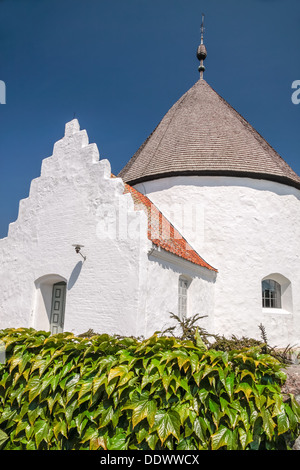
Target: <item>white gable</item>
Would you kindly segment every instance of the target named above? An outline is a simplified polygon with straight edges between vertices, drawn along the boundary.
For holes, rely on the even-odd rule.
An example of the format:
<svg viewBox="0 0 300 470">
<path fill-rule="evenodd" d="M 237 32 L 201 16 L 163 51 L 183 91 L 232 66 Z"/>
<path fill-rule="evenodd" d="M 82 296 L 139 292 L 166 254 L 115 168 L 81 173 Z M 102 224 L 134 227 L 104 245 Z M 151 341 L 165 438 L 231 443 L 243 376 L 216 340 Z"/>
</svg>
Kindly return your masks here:
<svg viewBox="0 0 300 470">
<path fill-rule="evenodd" d="M 178 312 L 178 280 L 180 275 L 191 271 L 192 286 L 196 294 L 190 298 L 191 313 L 198 313 L 197 306 L 212 315 L 213 280 L 216 274 L 210 274 L 210 279 L 206 279 L 205 270 L 189 262 L 177 265 L 180 260 L 177 256 L 163 262 L 152 256 L 152 244 L 147 235 L 147 219 L 144 211 L 136 211 L 130 194 L 124 194 L 124 184 L 120 178 L 111 178 L 111 169 L 108 160 L 100 160 L 96 144 L 89 144 L 86 131 L 80 129 L 76 119 L 66 125 L 64 138 L 55 143 L 52 156 L 43 160 L 40 177 L 32 181 L 28 198 L 20 201 L 18 219 L 10 225 L 7 238 L 0 240 L 1 286 L 0 327 L 32 327 L 46 330 L 55 325 L 62 310 L 62 304 L 55 303 L 53 285 L 65 285 L 63 330 L 78 333 L 91 329 L 97 332 L 137 335 L 146 335 L 169 324 L 169 311 Z M 76 253 L 74 245 L 82 245 L 80 253 Z"/>
</svg>

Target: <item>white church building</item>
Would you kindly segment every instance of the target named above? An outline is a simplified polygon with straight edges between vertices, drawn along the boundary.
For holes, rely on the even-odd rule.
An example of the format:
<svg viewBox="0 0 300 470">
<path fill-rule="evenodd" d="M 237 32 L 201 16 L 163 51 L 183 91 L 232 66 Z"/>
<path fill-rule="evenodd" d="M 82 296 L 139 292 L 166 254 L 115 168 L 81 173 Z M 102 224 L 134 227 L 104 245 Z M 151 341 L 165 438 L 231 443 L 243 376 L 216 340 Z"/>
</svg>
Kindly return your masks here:
<svg viewBox="0 0 300 470">
<path fill-rule="evenodd" d="M 64 137 L 55 143 L 52 156 L 42 160 L 41 175 L 32 181 L 28 198 L 20 201 L 18 219 L 9 226 L 8 236 L 0 241 L 0 329 L 11 327 L 29 327 L 54 333 L 68 331 L 78 334 L 91 329 L 99 333 L 146 336 L 171 326 L 170 311 L 180 316 L 205 315 L 199 324 L 210 333 L 260 338 L 259 324 L 264 324 L 270 344 L 283 347 L 300 343 L 300 178 L 262 136 L 203 79 L 205 48 L 202 42 L 198 49 L 200 79 L 172 107 L 119 174 L 112 175 L 109 161 L 100 159 L 97 145 L 89 142 L 87 132 L 81 129 L 76 119 L 66 124 Z"/>
</svg>

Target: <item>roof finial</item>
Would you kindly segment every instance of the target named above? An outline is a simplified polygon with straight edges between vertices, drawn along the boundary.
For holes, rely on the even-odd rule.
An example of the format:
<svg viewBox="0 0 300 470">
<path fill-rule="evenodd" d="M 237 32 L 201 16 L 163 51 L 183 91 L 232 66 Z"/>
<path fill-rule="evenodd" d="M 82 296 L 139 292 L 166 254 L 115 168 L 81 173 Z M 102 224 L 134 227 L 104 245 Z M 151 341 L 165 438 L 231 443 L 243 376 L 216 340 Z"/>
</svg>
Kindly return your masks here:
<svg viewBox="0 0 300 470">
<path fill-rule="evenodd" d="M 204 68 L 203 62 L 205 59 L 207 55 L 207 53 L 205 45 L 203 43 L 204 23 L 204 15 L 202 12 L 201 36 L 201 42 L 197 50 L 197 57 L 200 62 L 198 69 L 200 73 L 200 80 L 203 80 L 203 73 L 205 70 L 205 66 Z"/>
</svg>

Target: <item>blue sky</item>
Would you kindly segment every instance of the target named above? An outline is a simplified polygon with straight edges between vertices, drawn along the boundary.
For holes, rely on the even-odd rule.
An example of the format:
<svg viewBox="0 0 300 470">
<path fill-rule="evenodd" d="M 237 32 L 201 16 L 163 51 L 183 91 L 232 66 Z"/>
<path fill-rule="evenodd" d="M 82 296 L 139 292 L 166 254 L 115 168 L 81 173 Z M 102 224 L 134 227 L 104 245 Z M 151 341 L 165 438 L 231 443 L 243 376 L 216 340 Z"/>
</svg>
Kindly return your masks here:
<svg viewBox="0 0 300 470">
<path fill-rule="evenodd" d="M 200 40 L 201 12 L 205 13 L 205 43 L 207 52 L 205 80 L 259 131 L 296 172 L 300 175 L 300 106 L 292 103 L 292 82 L 300 79 L 300 0 L 58 0 L 0 0 L 0 79 L 6 83 L 6 105 L 0 105 L 0 237 L 7 236 L 8 224 L 17 219 L 19 200 L 28 197 L 31 179 L 39 177 L 42 159 L 51 155 L 54 143 L 63 136 L 65 123 L 76 117 L 81 127 L 87 130 L 90 141 L 98 145 L 101 157 L 110 159 L 113 173 L 117 174 L 152 131 L 166 112 L 199 78 L 196 50 Z"/>
</svg>

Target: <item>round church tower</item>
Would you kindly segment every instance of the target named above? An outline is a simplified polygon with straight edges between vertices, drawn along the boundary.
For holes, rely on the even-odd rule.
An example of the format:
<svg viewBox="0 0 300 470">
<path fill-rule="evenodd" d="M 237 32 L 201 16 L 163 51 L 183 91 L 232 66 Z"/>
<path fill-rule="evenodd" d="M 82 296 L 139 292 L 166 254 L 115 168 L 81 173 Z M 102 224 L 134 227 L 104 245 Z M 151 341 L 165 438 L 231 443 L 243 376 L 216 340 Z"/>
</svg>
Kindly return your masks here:
<svg viewBox="0 0 300 470">
<path fill-rule="evenodd" d="M 299 345 L 300 333 L 300 178 L 260 134 L 203 79 L 205 52 L 202 34 L 197 56 L 200 61 L 200 79 L 174 104 L 151 134 L 119 174 L 122 179 L 147 196 L 176 227 L 193 247 L 212 265 L 218 269 L 215 285 L 214 314 L 213 322 L 215 333 L 260 338 L 259 324 L 264 325 L 270 343 L 274 346 Z"/>
</svg>

